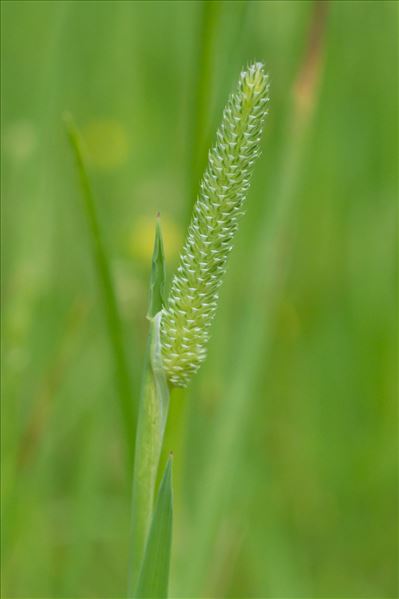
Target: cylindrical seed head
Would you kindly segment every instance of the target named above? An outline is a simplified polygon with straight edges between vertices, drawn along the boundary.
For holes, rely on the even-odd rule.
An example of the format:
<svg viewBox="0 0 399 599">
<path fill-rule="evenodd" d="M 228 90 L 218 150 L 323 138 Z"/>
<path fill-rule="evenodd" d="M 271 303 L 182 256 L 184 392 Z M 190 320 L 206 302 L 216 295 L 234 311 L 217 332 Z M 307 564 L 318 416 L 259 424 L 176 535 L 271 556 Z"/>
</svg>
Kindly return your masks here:
<svg viewBox="0 0 399 599">
<path fill-rule="evenodd" d="M 163 364 L 170 383 L 182 387 L 186 386 L 205 358 L 210 326 L 215 315 L 218 299 L 218 289 L 222 282 L 228 256 L 232 248 L 233 238 L 237 230 L 255 161 L 258 156 L 264 118 L 267 113 L 268 91 L 268 78 L 261 63 L 254 63 L 241 72 L 237 90 L 230 97 L 223 113 L 222 123 L 216 135 L 216 142 L 209 154 L 209 162 L 200 185 L 200 190 L 194 209 L 192 218 L 180 258 L 180 264 L 173 279 L 167 304 L 163 310 L 161 325 L 161 336 Z"/>
</svg>

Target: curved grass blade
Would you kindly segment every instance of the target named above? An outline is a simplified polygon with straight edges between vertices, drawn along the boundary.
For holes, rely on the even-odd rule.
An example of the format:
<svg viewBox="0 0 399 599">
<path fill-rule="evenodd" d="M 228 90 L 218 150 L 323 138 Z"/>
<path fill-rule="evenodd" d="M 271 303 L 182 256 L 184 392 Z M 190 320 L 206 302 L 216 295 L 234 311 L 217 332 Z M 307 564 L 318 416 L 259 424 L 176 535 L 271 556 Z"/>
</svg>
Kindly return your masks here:
<svg viewBox="0 0 399 599">
<path fill-rule="evenodd" d="M 172 457 L 170 456 L 167 463 L 160 487 L 154 512 L 136 592 L 135 595 L 136 599 L 166 599 L 168 592 L 169 571 L 172 536 L 173 505 L 172 494 Z"/>
<path fill-rule="evenodd" d="M 96 207 L 89 179 L 84 162 L 81 138 L 78 130 L 70 114 L 64 114 L 64 121 L 70 143 L 75 156 L 76 162 L 81 184 L 83 200 L 92 247 L 94 261 L 97 271 L 111 346 L 113 350 L 114 357 L 116 381 L 123 424 L 125 429 L 127 449 L 129 461 L 133 462 L 133 452 L 135 437 L 135 423 L 136 419 L 135 406 L 132 400 L 131 383 L 128 364 L 124 346 L 122 328 L 114 287 L 100 226 L 97 215 Z"/>
</svg>

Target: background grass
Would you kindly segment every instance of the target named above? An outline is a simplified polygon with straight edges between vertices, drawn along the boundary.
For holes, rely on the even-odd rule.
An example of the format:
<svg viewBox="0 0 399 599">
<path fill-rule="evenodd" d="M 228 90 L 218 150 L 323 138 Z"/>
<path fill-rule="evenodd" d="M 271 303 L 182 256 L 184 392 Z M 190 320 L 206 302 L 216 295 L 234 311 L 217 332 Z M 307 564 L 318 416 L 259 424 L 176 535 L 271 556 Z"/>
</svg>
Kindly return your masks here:
<svg viewBox="0 0 399 599">
<path fill-rule="evenodd" d="M 272 286 L 279 289 L 269 318 L 270 298 L 251 283 L 253 240 L 266 233 L 273 250 L 278 232 L 270 226 L 281 197 L 286 156 L 293 142 L 286 132 L 291 112 L 292 89 L 306 49 L 313 9 L 311 2 L 220 2 L 211 7 L 200 2 L 2 2 L 2 584 L 4 597 L 114 597 L 126 594 L 130 481 L 111 353 L 77 177 L 60 115 L 71 110 L 86 142 L 98 213 L 120 309 L 134 402 L 138 397 L 147 326 L 145 317 L 155 212 L 162 212 L 168 270 L 172 274 L 192 204 L 194 182 L 224 103 L 242 65 L 255 58 L 265 61 L 271 74 L 271 108 L 247 212 L 230 265 L 207 360 L 189 392 L 174 395 L 167 451 L 174 450 L 175 508 L 171 593 L 181 597 L 324 597 L 377 598 L 397 596 L 397 162 L 398 16 L 395 2 L 330 2 L 320 92 L 296 181 L 293 200 L 281 230 Z M 240 330 L 250 288 L 252 318 L 263 324 L 257 354 L 245 357 L 256 373 L 239 430 L 234 429 L 232 457 L 221 456 L 214 439 L 229 439 L 231 374 L 239 370 Z M 208 495 L 213 500 L 215 523 L 201 517 Z M 262 281 L 271 268 L 267 253 L 257 275 Z M 215 484 L 221 474 L 229 484 L 221 491 Z"/>
</svg>

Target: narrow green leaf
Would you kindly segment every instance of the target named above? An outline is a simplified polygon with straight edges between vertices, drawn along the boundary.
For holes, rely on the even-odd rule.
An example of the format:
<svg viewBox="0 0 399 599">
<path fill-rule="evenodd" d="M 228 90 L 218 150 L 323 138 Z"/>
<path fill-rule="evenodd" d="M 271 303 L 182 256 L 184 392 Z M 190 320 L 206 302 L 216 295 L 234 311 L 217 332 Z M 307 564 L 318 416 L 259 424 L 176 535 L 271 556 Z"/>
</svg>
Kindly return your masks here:
<svg viewBox="0 0 399 599">
<path fill-rule="evenodd" d="M 129 575 L 128 596 L 132 598 L 142 566 L 153 514 L 155 490 L 164 435 L 169 409 L 169 389 L 161 358 L 160 325 L 163 303 L 163 293 L 165 277 L 164 256 L 159 216 L 157 220 L 150 284 L 148 316 L 150 322 L 149 333 L 140 401 L 138 423 L 136 438 L 135 457 L 133 480 L 132 503 L 131 552 L 129 564 Z"/>
<path fill-rule="evenodd" d="M 158 212 L 157 217 L 156 230 L 153 254 L 152 259 L 152 265 L 150 281 L 149 302 L 148 312 L 147 314 L 148 318 L 153 318 L 162 308 L 165 303 L 164 295 L 165 283 L 165 260 L 160 222 L 160 216 Z"/>
<path fill-rule="evenodd" d="M 191 212 L 197 196 L 198 181 L 206 161 L 207 155 L 207 144 L 209 132 L 209 91 L 213 86 L 213 74 L 215 66 L 216 41 L 223 11 L 223 5 L 219 2 L 210 2 L 204 1 L 198 4 L 198 34 L 195 41 L 195 56 L 196 64 L 193 69 L 194 76 L 193 85 L 191 124 L 189 136 L 190 142 L 190 149 L 188 156 L 187 171 L 189 175 L 189 186 L 190 202 L 188 206 Z"/>
<path fill-rule="evenodd" d="M 172 533 L 173 508 L 172 497 L 172 458 L 169 457 L 160 487 L 150 529 L 138 584 L 135 596 L 138 599 L 165 599 L 168 594 L 168 588 Z"/>
<path fill-rule="evenodd" d="M 70 114 L 64 114 L 64 122 L 70 143 L 75 157 L 82 190 L 82 196 L 92 249 L 94 263 L 96 268 L 103 304 L 105 317 L 114 358 L 115 377 L 117 386 L 123 425 L 125 429 L 127 449 L 129 461 L 133 462 L 133 451 L 135 439 L 135 424 L 136 420 L 135 405 L 132 399 L 130 373 L 123 340 L 122 326 L 109 264 L 101 229 L 98 219 L 95 201 L 85 165 L 81 136 Z"/>
</svg>

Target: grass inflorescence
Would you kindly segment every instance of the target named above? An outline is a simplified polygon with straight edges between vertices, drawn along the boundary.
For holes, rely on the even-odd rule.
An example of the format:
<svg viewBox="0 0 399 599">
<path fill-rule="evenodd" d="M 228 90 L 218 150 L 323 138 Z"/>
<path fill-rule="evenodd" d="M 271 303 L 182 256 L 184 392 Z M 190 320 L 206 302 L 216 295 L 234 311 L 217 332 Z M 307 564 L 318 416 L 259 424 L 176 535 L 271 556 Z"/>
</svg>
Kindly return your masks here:
<svg viewBox="0 0 399 599">
<path fill-rule="evenodd" d="M 177 271 L 173 279 L 168 300 L 163 312 L 161 326 L 162 357 L 168 380 L 175 386 L 185 387 L 205 359 L 209 330 L 216 312 L 218 300 L 218 290 L 222 282 L 228 258 L 250 184 L 250 179 L 255 161 L 260 152 L 260 143 L 264 119 L 267 109 L 269 82 L 262 63 L 254 63 L 241 72 L 237 90 L 230 97 L 224 111 L 221 126 L 217 132 L 215 144 L 209 153 L 208 165 L 203 177 Z"/>
</svg>

